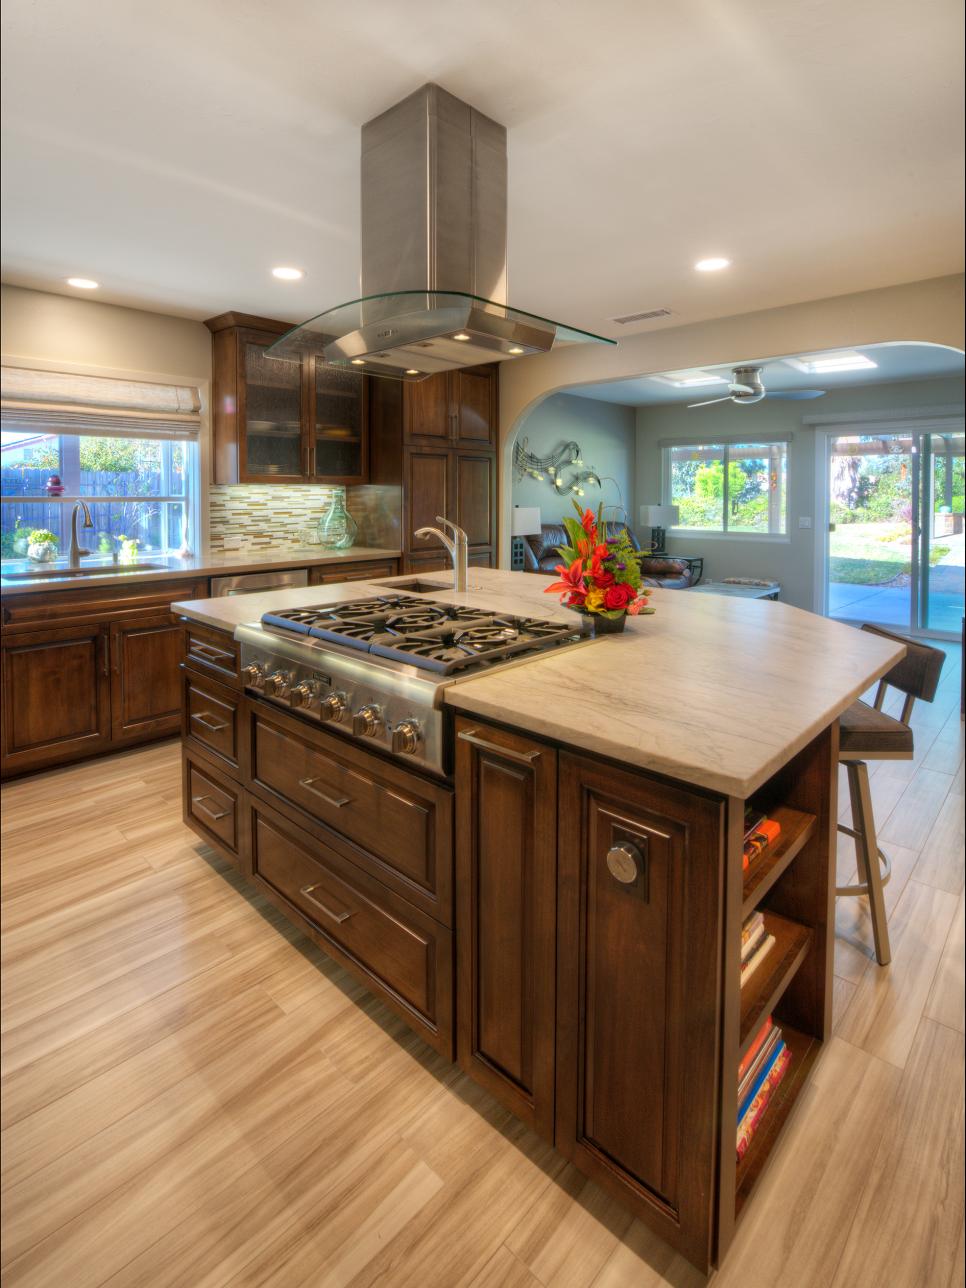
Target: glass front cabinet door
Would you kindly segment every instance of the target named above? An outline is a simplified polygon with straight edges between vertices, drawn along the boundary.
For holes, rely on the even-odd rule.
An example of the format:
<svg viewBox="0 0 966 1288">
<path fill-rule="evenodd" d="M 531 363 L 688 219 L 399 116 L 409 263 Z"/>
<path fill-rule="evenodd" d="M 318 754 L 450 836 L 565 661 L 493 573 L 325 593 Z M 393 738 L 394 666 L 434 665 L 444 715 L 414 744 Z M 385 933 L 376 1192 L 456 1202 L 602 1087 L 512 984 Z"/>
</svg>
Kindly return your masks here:
<svg viewBox="0 0 966 1288">
<path fill-rule="evenodd" d="M 307 473 L 307 456 L 303 445 L 301 364 L 268 356 L 266 351 L 272 339 L 243 335 L 240 339 L 239 352 L 242 375 L 240 382 L 239 414 L 245 478 L 249 481 L 301 481 Z"/>
<path fill-rule="evenodd" d="M 368 446 L 367 385 L 365 376 L 325 366 L 322 362 L 313 360 L 309 414 L 311 443 L 310 470 L 313 478 L 321 481 L 347 483 L 363 482 L 367 478 Z"/>
</svg>

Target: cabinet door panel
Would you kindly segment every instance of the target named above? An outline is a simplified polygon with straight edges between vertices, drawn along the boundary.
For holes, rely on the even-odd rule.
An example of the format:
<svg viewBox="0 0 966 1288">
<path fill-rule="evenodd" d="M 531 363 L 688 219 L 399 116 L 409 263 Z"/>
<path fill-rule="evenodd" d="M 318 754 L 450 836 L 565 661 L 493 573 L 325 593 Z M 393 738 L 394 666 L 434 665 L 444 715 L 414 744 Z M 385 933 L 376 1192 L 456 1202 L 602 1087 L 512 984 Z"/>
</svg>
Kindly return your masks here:
<svg viewBox="0 0 966 1288">
<path fill-rule="evenodd" d="M 546 1139 L 553 1139 L 556 856 L 556 753 L 552 747 L 460 716 L 457 723 L 458 996 L 458 1054 L 461 1067 Z"/>
<path fill-rule="evenodd" d="M 566 753 L 560 755 L 560 826 L 558 928 L 557 1146 L 582 1169 L 612 1191 L 697 1264 L 708 1264 L 711 1253 L 716 1131 L 713 1093 L 718 1077 L 717 1001 L 720 988 L 720 921 L 723 892 L 723 802 Z M 614 847 L 629 847 L 635 863 L 621 866 Z"/>
<path fill-rule="evenodd" d="M 443 373 L 405 386 L 405 426 L 406 438 L 431 442 L 448 443 L 452 437 L 453 413 L 448 373 Z"/>
<path fill-rule="evenodd" d="M 110 626 L 112 735 L 116 739 L 178 732 L 181 725 L 182 686 L 179 665 L 183 658 L 184 634 L 182 627 L 168 612 L 129 623 L 115 623 Z"/>
<path fill-rule="evenodd" d="M 107 638 L 99 625 L 89 625 L 20 635 L 3 644 L 3 771 L 8 773 L 74 758 L 99 751 L 108 743 L 110 732 L 109 687 L 107 677 Z"/>
<path fill-rule="evenodd" d="M 243 331 L 239 333 L 237 396 L 237 416 L 242 438 L 243 481 L 302 481 L 306 473 L 302 409 L 302 372 L 299 364 L 266 356 L 266 349 L 277 337 Z"/>
<path fill-rule="evenodd" d="M 407 551 L 416 554 L 441 550 L 441 543 L 435 538 L 415 538 L 414 533 L 421 526 L 438 527 L 437 516 L 449 517 L 448 506 L 450 487 L 450 453 L 446 451 L 425 451 L 414 449 L 407 452 L 407 485 L 406 500 L 408 520 L 405 538 Z"/>
<path fill-rule="evenodd" d="M 367 388 L 365 378 L 357 374 L 327 367 L 321 361 L 313 363 L 310 417 L 312 446 L 311 469 L 312 478 L 323 482 L 363 483 L 368 477 L 368 459 Z"/>
<path fill-rule="evenodd" d="M 455 454 L 454 469 L 454 502 L 451 508 L 451 517 L 466 531 L 471 549 L 492 547 L 495 542 L 495 461 L 492 455 Z"/>
<path fill-rule="evenodd" d="M 453 388 L 452 394 L 456 412 L 456 441 L 458 445 L 496 448 L 496 403 L 495 392 L 497 373 L 491 369 L 468 368 L 451 372 Z"/>
</svg>

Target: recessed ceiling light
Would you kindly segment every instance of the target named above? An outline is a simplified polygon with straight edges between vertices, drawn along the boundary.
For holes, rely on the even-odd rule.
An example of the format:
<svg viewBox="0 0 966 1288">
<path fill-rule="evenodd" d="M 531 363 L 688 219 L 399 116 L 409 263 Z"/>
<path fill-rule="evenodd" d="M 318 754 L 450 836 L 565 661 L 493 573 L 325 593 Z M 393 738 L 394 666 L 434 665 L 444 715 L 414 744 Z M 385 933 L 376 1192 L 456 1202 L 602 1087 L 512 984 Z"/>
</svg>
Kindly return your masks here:
<svg viewBox="0 0 966 1288">
<path fill-rule="evenodd" d="M 454 340 L 461 341 L 469 341 L 470 337 L 468 334 L 460 332 L 461 333 L 456 333 L 453 337 Z"/>
<path fill-rule="evenodd" d="M 304 271 L 296 267 L 284 266 L 280 266 L 272 269 L 272 275 L 277 279 L 285 281 L 296 281 L 301 279 L 305 276 Z"/>
<path fill-rule="evenodd" d="M 518 346 L 513 346 L 508 349 L 509 354 L 514 355 L 521 355 L 524 351 L 523 347 Z"/>
<path fill-rule="evenodd" d="M 359 358 L 350 360 L 352 365 L 364 365 L 364 360 Z"/>
<path fill-rule="evenodd" d="M 407 375 L 413 376 L 421 374 L 417 369 L 407 369 L 405 373 Z"/>
<path fill-rule="evenodd" d="M 694 266 L 697 271 L 706 272 L 713 272 L 722 270 L 730 266 L 731 260 L 721 257 L 709 257 L 696 262 Z"/>
<path fill-rule="evenodd" d="M 66 280 L 67 284 L 77 289 L 92 290 L 99 288 L 99 283 L 92 279 L 81 277 L 71 277 Z"/>
<path fill-rule="evenodd" d="M 786 359 L 786 363 L 799 371 L 809 374 L 829 374 L 877 368 L 877 364 L 859 352 L 851 351 L 840 351 Z"/>
</svg>

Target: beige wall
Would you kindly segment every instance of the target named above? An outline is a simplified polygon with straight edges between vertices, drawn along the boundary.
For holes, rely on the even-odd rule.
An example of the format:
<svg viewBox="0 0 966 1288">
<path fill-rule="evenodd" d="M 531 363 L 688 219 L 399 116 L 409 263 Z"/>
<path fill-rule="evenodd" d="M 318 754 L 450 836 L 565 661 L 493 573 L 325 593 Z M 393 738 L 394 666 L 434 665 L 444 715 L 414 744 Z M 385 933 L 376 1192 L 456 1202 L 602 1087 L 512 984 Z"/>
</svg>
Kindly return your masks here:
<svg viewBox="0 0 966 1288">
<path fill-rule="evenodd" d="M 500 365 L 501 435 L 503 480 L 512 478 L 512 443 L 522 414 L 549 394 L 561 390 L 579 391 L 577 386 L 705 365 L 734 364 L 829 348 L 845 348 L 881 342 L 929 342 L 962 349 L 964 344 L 963 275 L 957 275 L 685 326 L 650 331 L 628 338 L 617 347 L 589 345 L 562 348 L 542 356 Z M 501 566 L 508 566 L 510 489 L 504 487 L 501 502 Z"/>
<path fill-rule="evenodd" d="M 162 375 L 200 382 L 209 382 L 211 373 L 211 337 L 202 322 L 99 303 L 86 298 L 63 296 L 3 285 L 0 306 L 2 317 L 2 350 L 4 357 L 28 358 L 39 362 L 102 368 L 109 371 Z"/>
</svg>

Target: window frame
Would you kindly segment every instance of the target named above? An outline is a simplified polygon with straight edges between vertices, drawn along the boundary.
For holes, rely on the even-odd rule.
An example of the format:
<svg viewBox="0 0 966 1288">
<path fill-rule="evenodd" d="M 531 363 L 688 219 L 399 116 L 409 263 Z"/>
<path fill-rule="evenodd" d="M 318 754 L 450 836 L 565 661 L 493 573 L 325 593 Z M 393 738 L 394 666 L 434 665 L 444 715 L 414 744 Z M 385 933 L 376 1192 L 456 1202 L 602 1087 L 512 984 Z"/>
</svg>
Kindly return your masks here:
<svg viewBox="0 0 966 1288">
<path fill-rule="evenodd" d="M 700 528 L 677 525 L 668 528 L 669 535 L 683 537 L 698 537 L 702 540 L 734 540 L 770 543 L 787 543 L 791 541 L 788 509 L 791 468 L 790 435 L 742 436 L 727 435 L 661 441 L 660 445 L 662 460 L 662 504 L 674 505 L 672 477 L 673 453 L 682 449 L 695 450 L 718 449 L 723 467 L 722 494 L 722 528 Z M 784 456 L 784 526 L 781 530 L 762 532 L 733 530 L 728 527 L 729 509 L 729 469 L 732 449 L 739 446 L 769 449 L 781 446 Z"/>
</svg>

